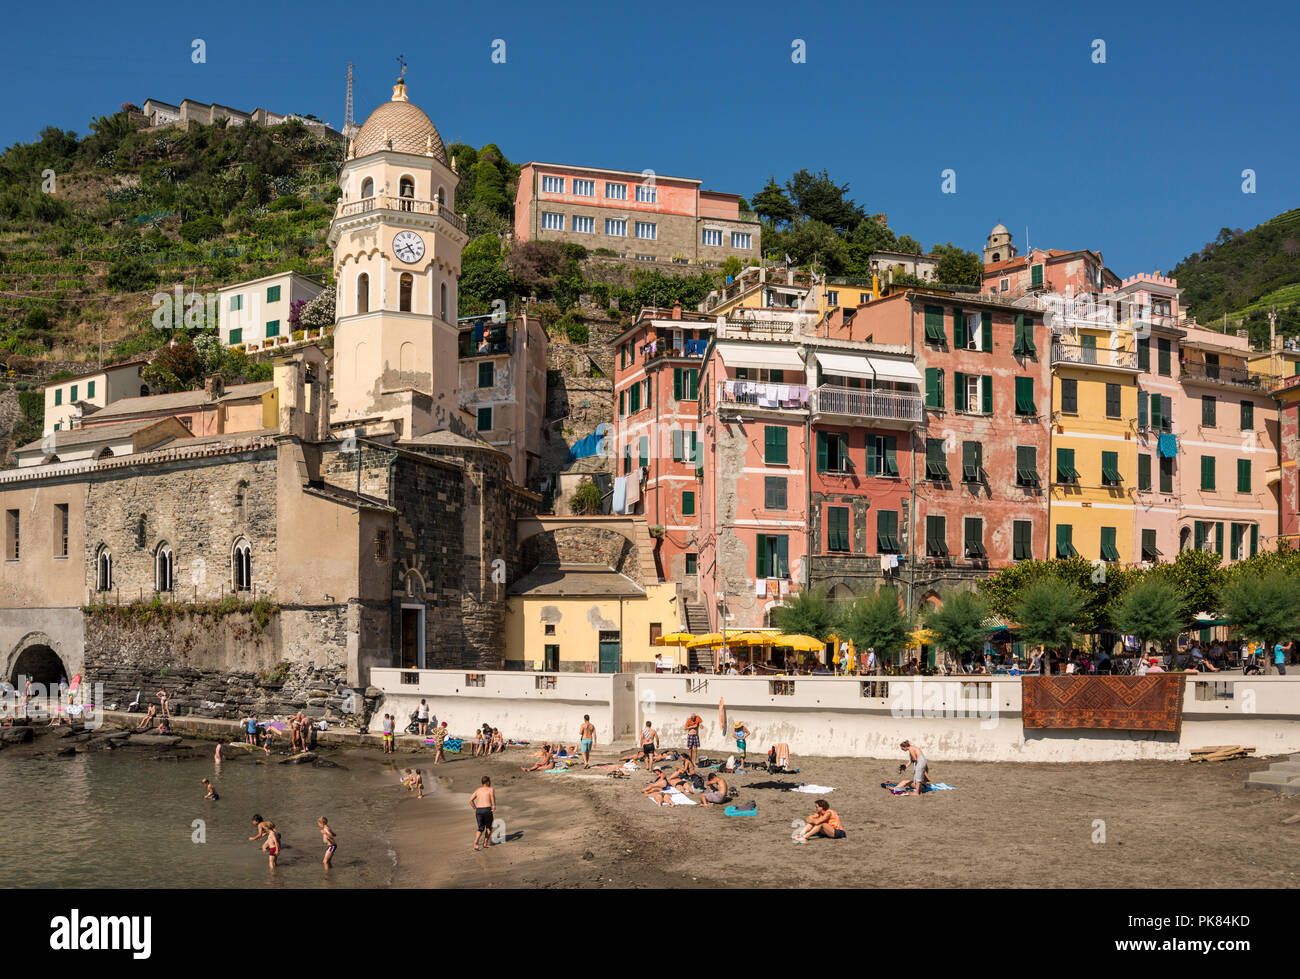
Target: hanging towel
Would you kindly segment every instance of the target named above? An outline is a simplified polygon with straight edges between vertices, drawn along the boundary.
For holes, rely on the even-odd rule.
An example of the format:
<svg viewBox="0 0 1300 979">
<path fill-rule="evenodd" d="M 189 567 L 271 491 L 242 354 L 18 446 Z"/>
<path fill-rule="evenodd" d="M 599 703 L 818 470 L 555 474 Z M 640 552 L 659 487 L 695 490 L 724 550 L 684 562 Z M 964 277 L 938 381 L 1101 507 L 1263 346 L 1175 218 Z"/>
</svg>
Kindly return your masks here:
<svg viewBox="0 0 1300 979">
<path fill-rule="evenodd" d="M 639 479 L 635 475 L 626 479 L 625 499 L 626 507 L 623 513 L 632 513 L 635 505 L 641 498 L 641 484 Z"/>
<path fill-rule="evenodd" d="M 613 495 L 611 508 L 612 512 L 622 514 L 626 509 L 627 477 L 617 477 L 614 481 Z"/>
<path fill-rule="evenodd" d="M 755 583 L 755 594 L 759 597 L 766 597 L 766 583 L 765 579 L 757 579 Z"/>
<path fill-rule="evenodd" d="M 882 572 L 886 572 L 891 568 L 890 559 L 891 555 L 883 554 L 880 557 L 880 564 Z"/>
<path fill-rule="evenodd" d="M 1161 457 L 1172 458 L 1177 455 L 1178 443 L 1177 436 L 1171 433 L 1160 433 L 1158 441 L 1158 452 Z"/>
</svg>

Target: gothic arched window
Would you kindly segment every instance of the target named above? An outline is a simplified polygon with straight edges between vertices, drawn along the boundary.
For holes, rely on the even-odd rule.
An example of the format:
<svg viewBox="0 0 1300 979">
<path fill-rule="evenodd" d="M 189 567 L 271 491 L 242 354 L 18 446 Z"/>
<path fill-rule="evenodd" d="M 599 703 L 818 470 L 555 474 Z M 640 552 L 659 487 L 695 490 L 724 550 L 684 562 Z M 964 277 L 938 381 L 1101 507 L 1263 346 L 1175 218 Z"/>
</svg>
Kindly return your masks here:
<svg viewBox="0 0 1300 979">
<path fill-rule="evenodd" d="M 96 591 L 110 591 L 113 586 L 112 561 L 112 554 L 106 546 L 101 546 L 96 558 L 96 568 L 97 572 Z"/>
<path fill-rule="evenodd" d="M 169 546 L 164 542 L 157 547 L 155 557 L 155 589 L 159 592 L 170 592 L 174 590 L 173 566 L 173 555 Z"/>
<path fill-rule="evenodd" d="M 235 591 L 248 591 L 252 588 L 251 567 L 251 547 L 247 540 L 241 537 L 235 543 L 232 554 L 233 576 L 233 584 Z"/>
</svg>

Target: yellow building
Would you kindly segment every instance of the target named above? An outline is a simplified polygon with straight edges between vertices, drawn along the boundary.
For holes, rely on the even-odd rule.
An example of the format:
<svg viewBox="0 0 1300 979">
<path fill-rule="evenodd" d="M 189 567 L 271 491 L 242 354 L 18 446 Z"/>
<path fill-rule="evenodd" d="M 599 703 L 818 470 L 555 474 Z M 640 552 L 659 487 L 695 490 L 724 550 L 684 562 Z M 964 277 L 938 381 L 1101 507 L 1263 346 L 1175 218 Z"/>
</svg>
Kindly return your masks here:
<svg viewBox="0 0 1300 979">
<path fill-rule="evenodd" d="M 1138 363 L 1133 333 L 1128 329 L 1116 330 L 1083 327 L 1058 333 L 1052 347 L 1053 378 L 1051 432 L 1052 474 L 1049 517 L 1053 557 L 1067 557 L 1077 553 L 1090 560 L 1128 564 L 1138 560 L 1134 553 L 1135 521 L 1134 493 L 1137 480 Z"/>
<path fill-rule="evenodd" d="M 679 631 L 678 585 L 674 582 L 641 584 L 607 566 L 592 564 L 556 564 L 539 566 L 509 589 L 506 637 L 506 669 L 558 672 L 653 672 L 656 653 L 673 657 L 677 648 L 655 646 L 655 638 Z"/>
<path fill-rule="evenodd" d="M 1284 345 L 1283 337 L 1276 337 L 1273 350 L 1252 351 L 1247 360 L 1247 370 L 1254 374 L 1259 374 L 1280 382 L 1300 374 L 1300 349 Z"/>
</svg>

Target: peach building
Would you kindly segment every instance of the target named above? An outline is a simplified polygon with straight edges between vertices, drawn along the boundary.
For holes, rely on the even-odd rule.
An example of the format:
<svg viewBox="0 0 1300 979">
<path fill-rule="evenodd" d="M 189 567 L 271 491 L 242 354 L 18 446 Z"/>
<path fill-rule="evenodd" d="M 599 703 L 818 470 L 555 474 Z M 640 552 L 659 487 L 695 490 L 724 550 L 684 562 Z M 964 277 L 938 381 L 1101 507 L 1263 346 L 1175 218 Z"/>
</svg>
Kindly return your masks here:
<svg viewBox="0 0 1300 979">
<path fill-rule="evenodd" d="M 167 417 L 176 418 L 195 437 L 273 429 L 278 423 L 278 392 L 273 381 L 238 384 L 226 388 L 219 377 L 208 378 L 204 389 L 123 399 L 82 418 L 80 428 L 88 429 L 131 421 L 155 420 Z"/>
</svg>

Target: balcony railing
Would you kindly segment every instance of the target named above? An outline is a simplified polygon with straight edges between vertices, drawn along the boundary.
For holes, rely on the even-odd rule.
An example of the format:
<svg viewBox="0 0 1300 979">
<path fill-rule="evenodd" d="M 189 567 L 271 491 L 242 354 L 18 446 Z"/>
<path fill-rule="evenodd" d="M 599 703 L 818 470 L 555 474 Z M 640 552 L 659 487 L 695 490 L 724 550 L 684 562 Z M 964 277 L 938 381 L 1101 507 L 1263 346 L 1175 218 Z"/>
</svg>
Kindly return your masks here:
<svg viewBox="0 0 1300 979">
<path fill-rule="evenodd" d="M 1135 351 L 1128 349 L 1113 349 L 1101 346 L 1095 347 L 1069 343 L 1055 342 L 1052 346 L 1052 363 L 1065 363 L 1083 366 L 1094 366 L 1106 368 L 1137 369 L 1137 360 Z"/>
<path fill-rule="evenodd" d="M 760 315 L 731 318 L 720 324 L 716 331 L 719 338 L 746 339 L 781 340 L 791 341 L 797 339 L 798 331 L 795 326 L 805 319 L 810 326 L 816 320 L 815 314 L 793 312 L 786 314 L 765 310 L 761 310 Z"/>
<path fill-rule="evenodd" d="M 740 405 L 761 408 L 794 410 L 807 408 L 809 401 L 809 389 L 805 386 L 768 383 L 739 380 L 735 381 L 729 380 L 720 383 L 718 389 L 718 405 Z"/>
<path fill-rule="evenodd" d="M 1262 390 L 1268 386 L 1269 379 L 1262 375 L 1252 372 L 1245 368 L 1208 364 L 1197 360 L 1180 363 L 1180 377 L 1195 381 L 1240 387 L 1256 390 Z"/>
<path fill-rule="evenodd" d="M 924 399 L 920 394 L 867 390 L 825 385 L 810 392 L 810 407 L 814 413 L 840 415 L 864 418 L 919 423 L 924 419 Z"/>
<path fill-rule="evenodd" d="M 702 358 L 708 342 L 706 339 L 679 339 L 665 340 L 661 339 L 642 345 L 642 352 L 646 363 L 667 358 Z"/>
<path fill-rule="evenodd" d="M 466 231 L 465 220 L 444 204 L 436 200 L 422 200 L 406 197 L 385 195 L 369 197 L 354 201 L 340 202 L 336 210 L 336 217 L 346 217 L 378 210 L 388 210 L 421 214 L 430 214 L 437 215 L 462 232 Z"/>
</svg>

